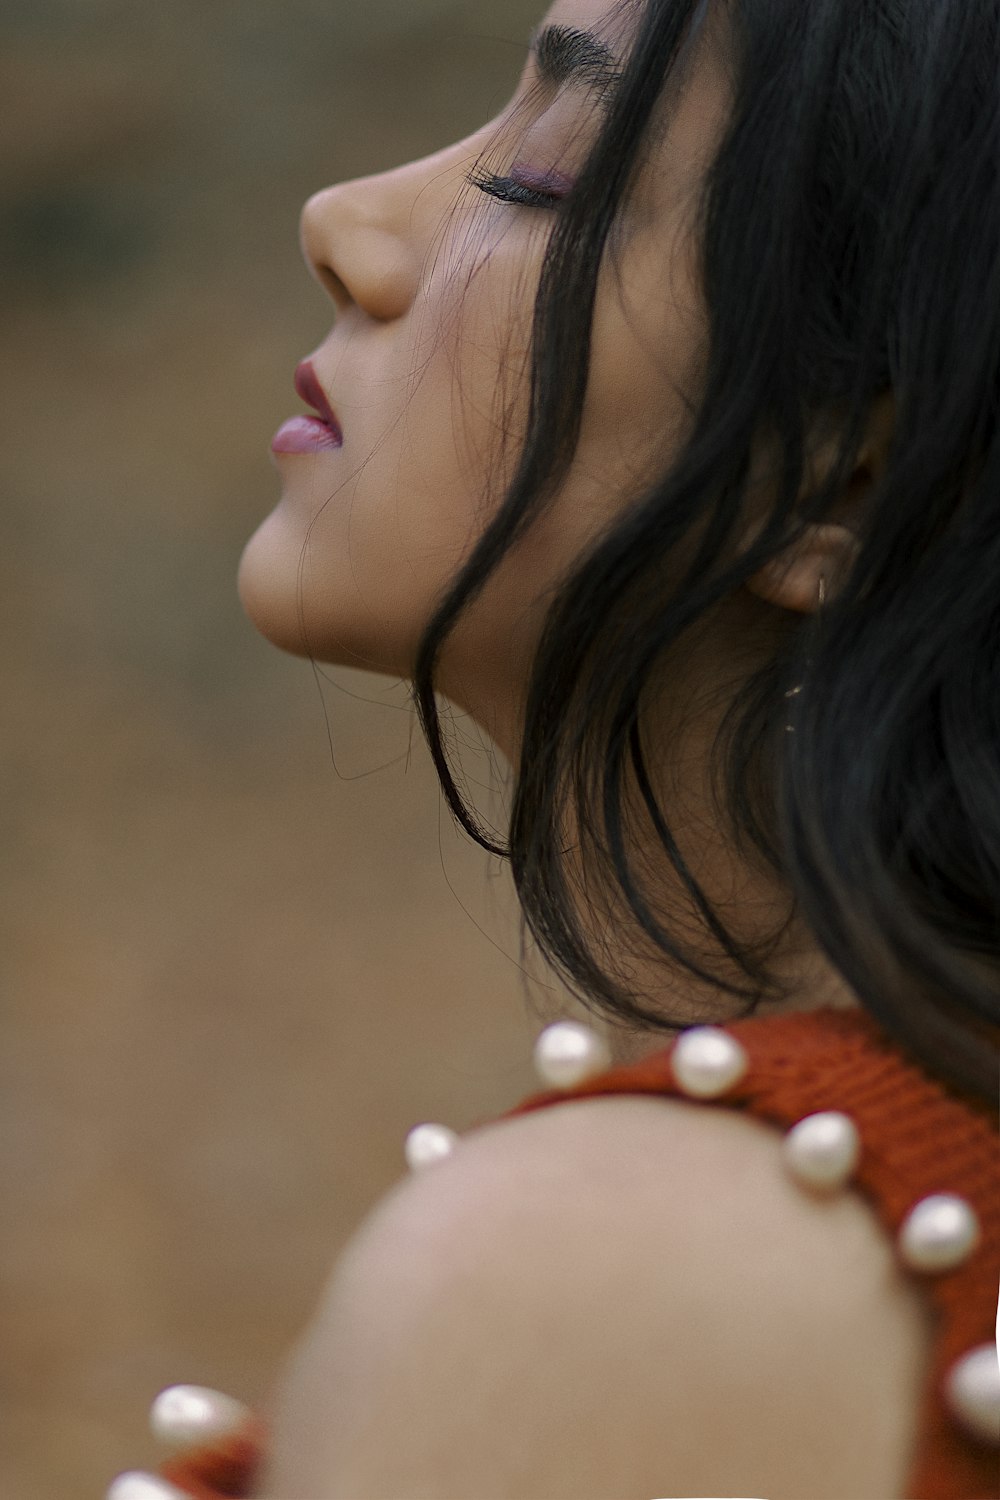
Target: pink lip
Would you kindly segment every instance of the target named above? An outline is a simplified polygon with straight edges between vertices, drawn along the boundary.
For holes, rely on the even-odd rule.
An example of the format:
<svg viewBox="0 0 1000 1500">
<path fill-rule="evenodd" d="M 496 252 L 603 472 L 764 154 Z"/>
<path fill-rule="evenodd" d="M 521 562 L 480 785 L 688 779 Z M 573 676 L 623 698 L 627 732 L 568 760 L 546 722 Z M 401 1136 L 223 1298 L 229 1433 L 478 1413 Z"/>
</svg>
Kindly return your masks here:
<svg viewBox="0 0 1000 1500">
<path fill-rule="evenodd" d="M 343 441 L 343 434 L 335 414 L 309 360 L 304 360 L 296 369 L 294 381 L 296 392 L 305 403 L 313 407 L 317 415 L 299 415 L 284 423 L 272 439 L 271 450 L 276 453 L 313 453 L 325 449 L 341 448 Z"/>
<path fill-rule="evenodd" d="M 275 453 L 312 453 L 325 449 L 340 449 L 343 441 L 340 433 L 318 417 L 311 415 L 301 415 L 289 419 L 279 428 L 271 442 L 271 450 Z"/>
</svg>

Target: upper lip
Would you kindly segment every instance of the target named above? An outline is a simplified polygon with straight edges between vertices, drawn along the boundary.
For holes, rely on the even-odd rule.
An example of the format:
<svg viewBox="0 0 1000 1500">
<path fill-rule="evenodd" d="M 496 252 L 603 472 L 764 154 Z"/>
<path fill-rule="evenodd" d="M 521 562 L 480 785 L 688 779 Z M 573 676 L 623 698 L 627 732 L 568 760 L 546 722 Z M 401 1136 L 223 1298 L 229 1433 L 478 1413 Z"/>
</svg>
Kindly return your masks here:
<svg viewBox="0 0 1000 1500">
<path fill-rule="evenodd" d="M 296 369 L 294 383 L 297 394 L 308 405 L 312 406 L 322 419 L 337 432 L 341 432 L 340 424 L 319 381 L 311 361 L 307 359 L 301 362 Z"/>
</svg>

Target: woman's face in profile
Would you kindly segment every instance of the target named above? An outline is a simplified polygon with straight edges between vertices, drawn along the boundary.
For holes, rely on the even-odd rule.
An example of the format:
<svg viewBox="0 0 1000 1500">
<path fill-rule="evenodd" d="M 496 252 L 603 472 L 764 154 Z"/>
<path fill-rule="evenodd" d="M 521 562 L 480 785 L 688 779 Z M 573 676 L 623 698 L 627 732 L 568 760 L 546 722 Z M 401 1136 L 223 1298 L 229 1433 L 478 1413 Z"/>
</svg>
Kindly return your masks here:
<svg viewBox="0 0 1000 1500">
<path fill-rule="evenodd" d="M 412 675 L 419 639 L 441 597 L 490 518 L 513 472 L 526 425 L 530 333 L 539 272 L 558 197 L 569 189 L 600 126 L 601 90 L 627 47 L 635 12 L 597 0 L 556 0 L 542 22 L 516 94 L 501 116 L 468 138 L 428 158 L 380 175 L 327 188 L 306 202 L 301 239 L 309 267 L 334 304 L 334 327 L 298 372 L 299 394 L 341 428 L 302 418 L 285 425 L 274 441 L 281 499 L 249 541 L 240 564 L 239 590 L 246 613 L 265 636 L 287 651 L 406 678 Z M 726 115 L 722 75 L 700 58 L 677 116 L 651 156 L 621 223 L 618 255 L 606 260 L 597 292 L 590 380 L 577 453 L 557 499 L 491 577 L 484 593 L 464 614 L 440 657 L 439 688 L 503 742 L 523 689 L 552 588 L 644 476 L 661 467 L 675 445 L 705 325 L 694 276 L 695 250 L 688 217 Z M 486 191 L 466 179 L 476 166 L 507 180 Z M 565 30 L 588 33 L 588 45 L 567 48 Z"/>
</svg>

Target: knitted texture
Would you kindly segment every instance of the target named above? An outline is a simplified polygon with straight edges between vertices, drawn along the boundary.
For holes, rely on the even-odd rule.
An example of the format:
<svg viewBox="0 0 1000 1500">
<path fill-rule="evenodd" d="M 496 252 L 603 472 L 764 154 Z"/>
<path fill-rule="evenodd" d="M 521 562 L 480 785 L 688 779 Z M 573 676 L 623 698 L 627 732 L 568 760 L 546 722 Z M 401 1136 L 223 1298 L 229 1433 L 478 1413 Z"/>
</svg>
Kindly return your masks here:
<svg viewBox="0 0 1000 1500">
<path fill-rule="evenodd" d="M 936 1314 L 937 1334 L 919 1416 L 918 1433 L 904 1500 L 997 1500 L 1000 1495 L 1000 1449 L 969 1436 L 955 1421 L 943 1399 L 944 1378 L 953 1362 L 978 1344 L 995 1343 L 1000 1270 L 1000 1124 L 990 1106 L 928 1075 L 916 1060 L 909 1058 L 866 1011 L 829 1008 L 728 1022 L 721 1029 L 745 1047 L 750 1061 L 746 1075 L 711 1106 L 741 1109 L 786 1131 L 810 1114 L 834 1109 L 850 1116 L 859 1131 L 862 1152 L 851 1183 L 865 1196 L 894 1241 L 909 1211 L 928 1194 L 948 1192 L 964 1197 L 976 1212 L 982 1232 L 979 1246 L 963 1264 L 948 1273 L 925 1274 L 903 1267 L 932 1301 Z M 508 1118 L 575 1098 L 626 1093 L 686 1096 L 673 1075 L 670 1062 L 674 1043 L 632 1065 L 612 1068 L 574 1089 L 535 1094 L 502 1117 Z"/>
<path fill-rule="evenodd" d="M 1000 1272 L 1000 1122 L 990 1106 L 929 1075 L 865 1011 L 829 1009 L 732 1021 L 721 1027 L 747 1050 L 750 1062 L 745 1076 L 710 1106 L 741 1109 L 785 1132 L 808 1115 L 832 1109 L 849 1115 L 859 1131 L 862 1152 L 849 1186 L 864 1196 L 895 1243 L 902 1221 L 922 1198 L 941 1191 L 959 1195 L 973 1207 L 982 1231 L 978 1247 L 958 1268 L 929 1275 L 902 1268 L 918 1282 L 935 1309 L 935 1339 L 904 1500 L 997 1500 L 1000 1495 L 1000 1447 L 970 1436 L 953 1417 L 944 1399 L 944 1381 L 951 1364 L 974 1347 L 995 1341 Z M 222 1445 L 200 1449 L 161 1467 L 160 1474 L 197 1500 L 230 1500 L 248 1495 L 263 1458 L 263 1427 Z M 636 1063 L 612 1067 L 579 1087 L 535 1093 L 498 1118 L 505 1119 L 573 1100 L 605 1094 L 656 1094 L 687 1098 L 670 1069 L 674 1041 Z"/>
<path fill-rule="evenodd" d="M 218 1441 L 191 1449 L 162 1464 L 158 1471 L 162 1477 L 196 1500 L 244 1500 L 250 1496 L 262 1470 L 266 1448 L 266 1427 L 262 1418 L 255 1417 L 236 1433 Z"/>
</svg>

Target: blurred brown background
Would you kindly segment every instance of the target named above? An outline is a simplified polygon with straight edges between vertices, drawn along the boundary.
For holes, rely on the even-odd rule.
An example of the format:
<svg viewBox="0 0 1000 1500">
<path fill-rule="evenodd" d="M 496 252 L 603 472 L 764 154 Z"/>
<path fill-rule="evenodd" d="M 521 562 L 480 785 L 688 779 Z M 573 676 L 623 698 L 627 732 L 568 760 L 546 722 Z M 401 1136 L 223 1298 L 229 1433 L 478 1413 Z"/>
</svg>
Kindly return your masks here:
<svg viewBox="0 0 1000 1500">
<path fill-rule="evenodd" d="M 218 1386 L 253 1402 L 264 1395 L 349 1233 L 404 1169 L 402 1139 L 415 1122 L 440 1119 L 460 1130 L 509 1108 L 535 1087 L 530 1047 L 545 1017 L 575 1013 L 556 988 L 525 991 L 508 872 L 452 829 L 402 685 L 284 657 L 256 635 L 240 610 L 234 583 L 241 547 L 278 496 L 267 445 L 278 423 L 296 409 L 293 368 L 327 334 L 332 308 L 308 277 L 297 247 L 297 211 L 312 190 L 434 151 L 491 118 L 513 89 L 540 0 L 162 0 L 25 0 L 0 9 L 4 128 L 0 142 L 3 387 L 2 682 L 0 1144 L 3 1409 L 0 1413 L 0 1494 L 12 1500 L 101 1500 L 114 1473 L 158 1460 L 145 1424 L 151 1397 L 178 1380 Z"/>
</svg>

